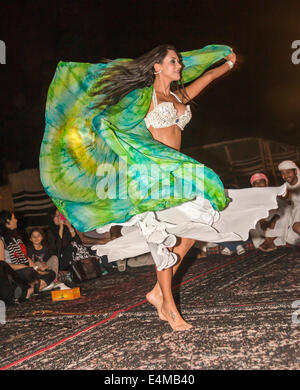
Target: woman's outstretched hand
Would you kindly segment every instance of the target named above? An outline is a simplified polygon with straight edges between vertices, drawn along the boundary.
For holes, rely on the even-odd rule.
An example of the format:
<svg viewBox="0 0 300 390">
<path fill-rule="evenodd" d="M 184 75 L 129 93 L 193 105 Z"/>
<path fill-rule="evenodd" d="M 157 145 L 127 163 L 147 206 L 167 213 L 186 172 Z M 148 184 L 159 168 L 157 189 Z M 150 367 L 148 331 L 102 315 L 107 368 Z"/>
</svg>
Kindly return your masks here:
<svg viewBox="0 0 300 390">
<path fill-rule="evenodd" d="M 236 60 L 236 55 L 232 50 L 232 53 L 225 57 L 226 60 L 230 60 L 231 61 L 235 64 Z"/>
</svg>

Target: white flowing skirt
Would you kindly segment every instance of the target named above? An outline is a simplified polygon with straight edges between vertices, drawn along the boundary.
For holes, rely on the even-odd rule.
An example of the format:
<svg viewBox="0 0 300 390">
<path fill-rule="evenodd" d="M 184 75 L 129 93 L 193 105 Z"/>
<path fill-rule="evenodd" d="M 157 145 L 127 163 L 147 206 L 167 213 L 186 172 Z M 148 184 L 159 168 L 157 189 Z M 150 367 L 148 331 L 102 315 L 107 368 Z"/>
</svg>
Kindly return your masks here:
<svg viewBox="0 0 300 390">
<path fill-rule="evenodd" d="M 189 238 L 202 241 L 215 243 L 229 241 L 247 240 L 251 229 L 254 229 L 256 224 L 260 219 L 268 217 L 269 211 L 278 208 L 277 197 L 286 194 L 286 184 L 279 187 L 252 188 L 227 190 L 227 196 L 232 200 L 225 209 L 219 212 L 213 209 L 209 201 L 200 197 L 177 206 L 156 212 L 146 212 L 132 217 L 129 221 L 122 223 L 121 236 L 103 245 L 96 245 L 91 248 L 97 249 L 97 255 L 107 255 L 110 262 L 136 256 L 150 251 L 156 266 L 159 271 L 173 266 L 177 261 L 177 255 L 167 249 L 175 246 L 178 237 Z M 100 234 L 108 231 L 114 223 L 96 230 Z"/>
</svg>

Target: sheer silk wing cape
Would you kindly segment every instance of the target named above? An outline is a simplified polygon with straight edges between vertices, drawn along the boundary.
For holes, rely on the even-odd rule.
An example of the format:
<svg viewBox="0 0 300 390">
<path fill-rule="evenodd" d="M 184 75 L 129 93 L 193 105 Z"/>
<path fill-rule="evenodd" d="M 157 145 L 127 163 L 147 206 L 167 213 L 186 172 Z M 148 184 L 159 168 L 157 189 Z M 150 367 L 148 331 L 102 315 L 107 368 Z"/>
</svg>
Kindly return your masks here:
<svg viewBox="0 0 300 390">
<path fill-rule="evenodd" d="M 193 159 L 153 139 L 145 124 L 144 119 L 150 107 L 153 90 L 153 86 L 134 90 L 114 105 L 101 110 L 92 107 L 104 96 L 91 97 L 90 93 L 106 68 L 120 61 L 129 61 L 129 59 L 119 59 L 106 64 L 97 64 L 70 62 L 59 62 L 48 92 L 45 117 L 46 125 L 40 153 L 40 168 L 41 180 L 45 190 L 61 213 L 80 231 L 85 232 L 111 224 L 125 223 L 133 216 L 148 211 L 157 211 L 172 207 L 200 196 L 209 201 L 215 210 L 223 210 L 228 203 L 221 180 L 212 170 Z M 227 45 L 210 45 L 200 49 L 181 53 L 184 67 L 182 73 L 183 82 L 188 83 L 196 79 L 209 67 L 230 54 L 231 50 Z"/>
</svg>

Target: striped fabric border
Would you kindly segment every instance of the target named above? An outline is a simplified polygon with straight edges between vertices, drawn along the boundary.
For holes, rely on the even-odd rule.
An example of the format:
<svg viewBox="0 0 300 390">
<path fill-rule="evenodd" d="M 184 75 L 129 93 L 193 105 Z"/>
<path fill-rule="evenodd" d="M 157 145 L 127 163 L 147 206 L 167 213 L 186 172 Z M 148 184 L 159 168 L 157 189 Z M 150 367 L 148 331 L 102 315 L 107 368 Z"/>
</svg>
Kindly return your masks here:
<svg viewBox="0 0 300 390">
<path fill-rule="evenodd" d="M 39 226 L 40 227 L 48 227 L 48 213 L 55 208 L 54 204 L 44 190 L 44 189 L 40 180 L 40 176 L 39 169 L 29 169 L 8 175 L 11 188 L 14 205 L 14 211 L 24 227 L 28 229 Z"/>
</svg>

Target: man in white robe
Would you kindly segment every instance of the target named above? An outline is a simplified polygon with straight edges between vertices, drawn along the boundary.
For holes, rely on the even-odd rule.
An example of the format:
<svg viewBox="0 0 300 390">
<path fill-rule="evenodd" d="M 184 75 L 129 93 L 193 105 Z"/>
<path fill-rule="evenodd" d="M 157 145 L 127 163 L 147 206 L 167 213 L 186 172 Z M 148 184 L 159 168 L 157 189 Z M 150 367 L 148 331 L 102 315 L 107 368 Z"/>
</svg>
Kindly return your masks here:
<svg viewBox="0 0 300 390">
<path fill-rule="evenodd" d="M 279 201 L 279 205 L 278 214 L 280 217 L 276 222 L 275 226 L 271 229 L 267 229 L 265 234 L 270 243 L 272 240 L 274 247 L 281 246 L 288 244 L 291 245 L 300 245 L 300 171 L 297 165 L 292 160 L 285 160 L 280 163 L 278 167 L 282 177 L 286 184 L 288 192 L 286 196 Z"/>
<path fill-rule="evenodd" d="M 286 200 L 289 206 L 287 208 L 288 212 L 285 213 L 283 218 L 285 225 L 285 230 L 283 236 L 277 237 L 284 242 L 291 245 L 300 245 L 300 171 L 298 166 L 292 161 L 287 160 L 280 163 L 278 167 L 279 170 L 283 179 L 286 183 L 288 190 L 288 195 Z"/>
</svg>

